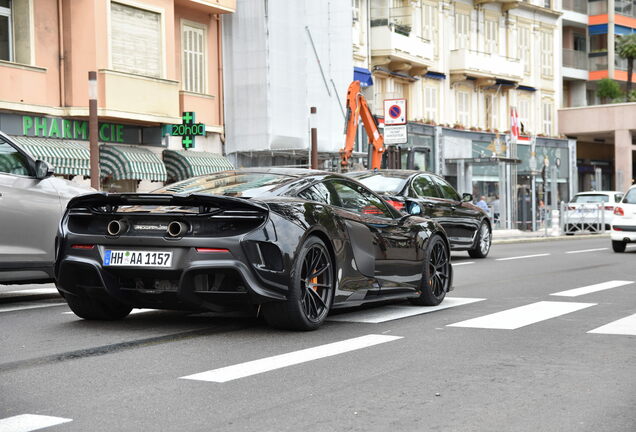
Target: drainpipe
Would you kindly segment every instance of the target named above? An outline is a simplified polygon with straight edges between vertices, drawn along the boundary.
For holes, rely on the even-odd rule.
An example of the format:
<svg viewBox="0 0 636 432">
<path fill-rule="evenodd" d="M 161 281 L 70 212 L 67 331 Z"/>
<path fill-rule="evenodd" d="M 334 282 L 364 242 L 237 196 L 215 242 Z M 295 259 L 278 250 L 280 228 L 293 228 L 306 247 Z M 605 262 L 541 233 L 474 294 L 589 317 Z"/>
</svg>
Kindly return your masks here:
<svg viewBox="0 0 636 432">
<path fill-rule="evenodd" d="M 57 0 L 58 24 L 58 38 L 59 60 L 59 102 L 61 107 L 66 107 L 65 96 L 65 63 L 64 46 L 63 23 L 63 10 L 62 6 L 63 0 Z"/>
<path fill-rule="evenodd" d="M 215 14 L 215 18 L 217 22 L 217 46 L 218 68 L 218 81 L 217 88 L 219 111 L 219 121 L 223 128 L 223 132 L 220 136 L 221 144 L 221 151 L 224 156 L 225 154 L 225 135 L 224 112 L 223 76 L 223 62 L 221 38 L 222 38 L 221 25 L 222 21 L 219 14 Z"/>
</svg>

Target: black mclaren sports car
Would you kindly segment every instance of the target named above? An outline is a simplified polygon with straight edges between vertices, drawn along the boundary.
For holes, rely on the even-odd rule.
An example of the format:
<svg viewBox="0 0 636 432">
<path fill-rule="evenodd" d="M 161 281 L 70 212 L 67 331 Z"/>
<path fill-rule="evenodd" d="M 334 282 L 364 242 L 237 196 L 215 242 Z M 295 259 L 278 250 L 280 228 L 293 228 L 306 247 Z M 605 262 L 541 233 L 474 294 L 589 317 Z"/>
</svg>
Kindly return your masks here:
<svg viewBox="0 0 636 432">
<path fill-rule="evenodd" d="M 410 214 L 402 214 L 377 195 L 356 181 L 337 174 L 301 169 L 253 169 L 222 172 L 190 179 L 170 185 L 151 194 L 90 194 L 70 200 L 57 237 L 56 278 L 58 288 L 75 314 L 86 319 L 114 320 L 124 318 L 134 307 L 202 311 L 222 311 L 248 305 L 263 315 L 270 325 L 286 329 L 309 330 L 318 328 L 332 308 L 358 305 L 369 302 L 407 298 L 416 305 L 438 305 L 452 286 L 452 269 L 446 232 L 437 222 L 418 216 L 421 210 L 416 202 L 407 202 Z"/>
</svg>

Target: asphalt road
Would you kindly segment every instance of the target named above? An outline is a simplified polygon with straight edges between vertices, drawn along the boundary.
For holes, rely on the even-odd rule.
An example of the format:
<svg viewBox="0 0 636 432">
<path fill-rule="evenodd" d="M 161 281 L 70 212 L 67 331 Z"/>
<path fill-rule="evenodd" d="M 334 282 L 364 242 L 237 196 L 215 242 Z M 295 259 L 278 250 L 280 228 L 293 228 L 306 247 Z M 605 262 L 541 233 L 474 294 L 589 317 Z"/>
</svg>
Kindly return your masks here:
<svg viewBox="0 0 636 432">
<path fill-rule="evenodd" d="M 306 334 L 273 330 L 255 318 L 142 310 L 119 322 L 88 322 L 75 317 L 59 299 L 38 296 L 12 301 L 5 292 L 0 297 L 0 432 L 40 430 L 51 431 L 475 431 L 636 431 L 636 246 L 624 254 L 612 253 L 608 238 L 496 245 L 486 260 L 469 259 L 465 253 L 454 254 L 455 289 L 445 301 L 447 309 L 433 310 L 398 303 L 334 314 L 320 330 Z"/>
</svg>

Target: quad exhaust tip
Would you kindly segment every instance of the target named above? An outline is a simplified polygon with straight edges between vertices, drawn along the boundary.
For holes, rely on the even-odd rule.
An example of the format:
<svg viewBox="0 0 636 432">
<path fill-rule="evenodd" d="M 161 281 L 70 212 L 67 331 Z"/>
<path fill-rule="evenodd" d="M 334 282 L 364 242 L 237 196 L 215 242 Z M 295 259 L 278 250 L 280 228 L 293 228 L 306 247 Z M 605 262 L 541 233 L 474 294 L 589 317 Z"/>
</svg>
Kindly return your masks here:
<svg viewBox="0 0 636 432">
<path fill-rule="evenodd" d="M 107 233 L 112 236 L 117 236 L 127 231 L 128 227 L 128 225 L 126 221 L 122 220 L 113 220 L 108 223 L 107 228 Z"/>
<path fill-rule="evenodd" d="M 189 227 L 186 223 L 177 221 L 173 221 L 168 224 L 167 228 L 167 232 L 168 236 L 173 237 L 180 237 L 187 233 L 189 228 Z"/>
</svg>

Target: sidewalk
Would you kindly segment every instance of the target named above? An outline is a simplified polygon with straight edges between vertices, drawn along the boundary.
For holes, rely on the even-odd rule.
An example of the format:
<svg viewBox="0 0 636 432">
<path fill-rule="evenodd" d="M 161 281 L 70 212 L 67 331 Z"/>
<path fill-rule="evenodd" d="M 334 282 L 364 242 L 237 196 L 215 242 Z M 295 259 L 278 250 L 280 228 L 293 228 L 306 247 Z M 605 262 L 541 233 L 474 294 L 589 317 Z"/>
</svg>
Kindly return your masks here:
<svg viewBox="0 0 636 432">
<path fill-rule="evenodd" d="M 492 244 L 499 244 L 542 241 L 559 240 L 571 240 L 581 239 L 600 238 L 609 238 L 609 233 L 603 234 L 579 234 L 568 236 L 564 235 L 552 236 L 549 230 L 547 237 L 544 230 L 536 231 L 507 230 L 495 229 L 492 234 L 493 239 Z"/>
</svg>

